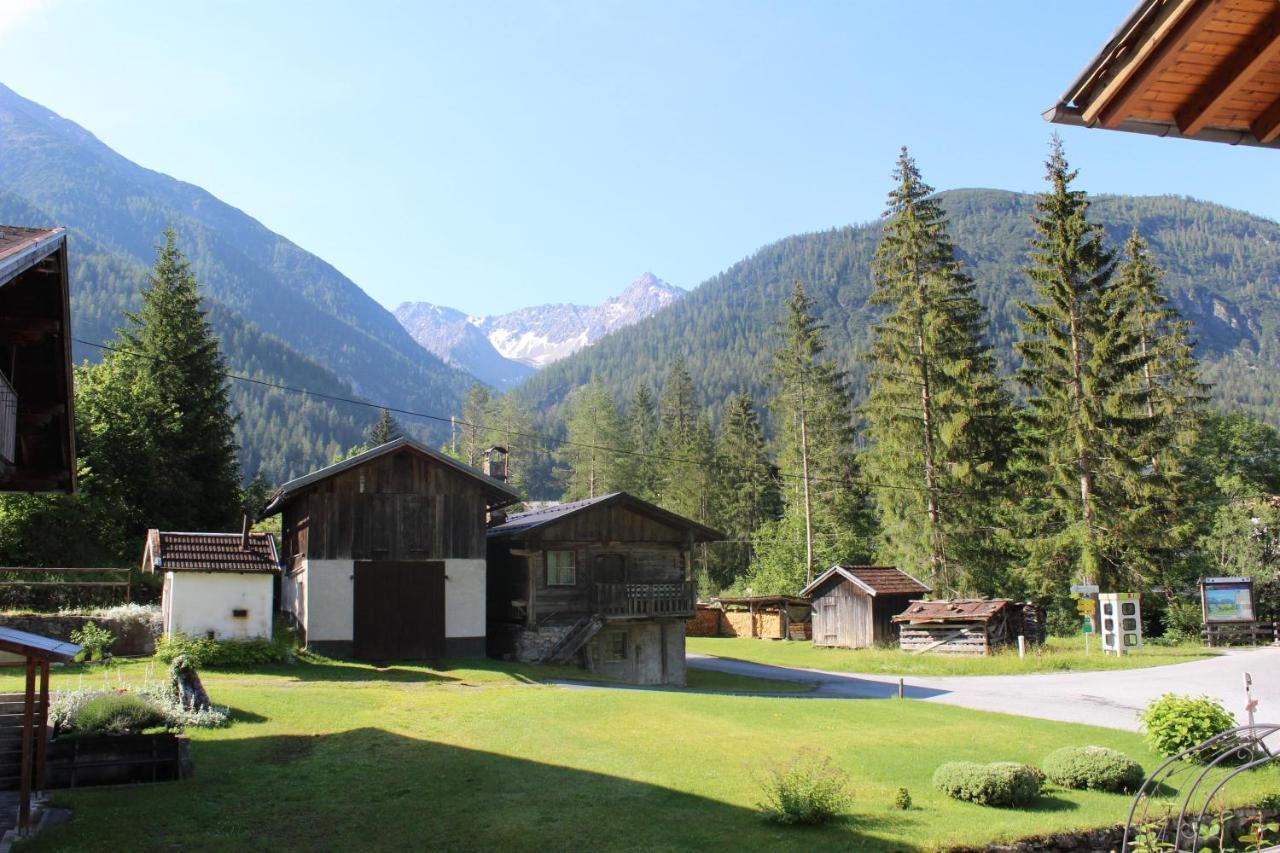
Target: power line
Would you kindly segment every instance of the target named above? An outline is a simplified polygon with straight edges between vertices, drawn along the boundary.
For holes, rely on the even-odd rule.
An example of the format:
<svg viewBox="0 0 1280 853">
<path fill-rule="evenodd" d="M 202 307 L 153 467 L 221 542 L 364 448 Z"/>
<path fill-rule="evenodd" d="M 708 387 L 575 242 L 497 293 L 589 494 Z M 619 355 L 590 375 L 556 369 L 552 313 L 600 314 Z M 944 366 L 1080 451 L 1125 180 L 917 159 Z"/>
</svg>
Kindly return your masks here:
<svg viewBox="0 0 1280 853">
<path fill-rule="evenodd" d="M 481 430 L 485 430 L 547 443 L 673 463 L 706 467 L 703 461 L 580 442 L 539 433 L 529 433 L 502 427 L 489 426 L 466 421 L 456 417 L 416 411 L 269 381 L 234 373 L 224 368 L 220 372 L 227 379 L 331 401 L 387 411 L 395 414 Z M 918 492 L 927 491 L 922 487 L 882 483 L 852 478 L 838 478 L 810 475 L 807 480 L 814 482 Z M 84 339 L 72 336 L 72 341 L 106 351 L 149 360 L 155 362 L 173 364 L 173 361 L 127 348 Z M 775 470 L 777 476 L 797 480 L 805 479 L 804 474 Z"/>
</svg>

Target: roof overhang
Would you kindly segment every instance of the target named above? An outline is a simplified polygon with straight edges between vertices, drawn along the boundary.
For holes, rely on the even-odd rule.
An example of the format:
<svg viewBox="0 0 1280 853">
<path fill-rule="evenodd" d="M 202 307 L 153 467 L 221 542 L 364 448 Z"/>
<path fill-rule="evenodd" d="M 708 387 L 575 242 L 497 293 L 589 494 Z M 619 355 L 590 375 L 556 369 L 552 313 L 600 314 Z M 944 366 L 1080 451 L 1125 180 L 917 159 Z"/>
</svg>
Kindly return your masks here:
<svg viewBox="0 0 1280 853">
<path fill-rule="evenodd" d="M 503 523 L 492 527 L 486 532 L 489 538 L 498 540 L 507 539 L 516 540 L 535 535 L 543 529 L 575 516 L 609 506 L 621 505 L 668 526 L 686 531 L 691 541 L 700 543 L 722 541 L 726 538 L 724 533 L 672 512 L 624 492 L 615 492 L 598 498 L 580 501 L 571 507 L 566 507 L 560 512 L 556 506 L 513 515 Z"/>
<path fill-rule="evenodd" d="M 1061 124 L 1256 147 L 1280 148 L 1280 3 L 1264 0 L 1141 0 L 1107 43 L 1044 116 L 1048 121 Z"/>
</svg>

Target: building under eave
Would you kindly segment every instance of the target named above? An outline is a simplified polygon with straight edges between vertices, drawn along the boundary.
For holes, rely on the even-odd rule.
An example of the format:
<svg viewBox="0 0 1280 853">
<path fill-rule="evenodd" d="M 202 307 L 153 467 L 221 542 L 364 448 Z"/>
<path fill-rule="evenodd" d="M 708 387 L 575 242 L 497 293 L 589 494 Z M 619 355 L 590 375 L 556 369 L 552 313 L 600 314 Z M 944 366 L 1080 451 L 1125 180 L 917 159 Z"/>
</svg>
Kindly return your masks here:
<svg viewBox="0 0 1280 853">
<path fill-rule="evenodd" d="M 1242 145 L 1280 148 L 1280 3 L 1275 0 L 1142 0 L 1102 49 L 1044 117 L 1055 123 Z"/>
</svg>

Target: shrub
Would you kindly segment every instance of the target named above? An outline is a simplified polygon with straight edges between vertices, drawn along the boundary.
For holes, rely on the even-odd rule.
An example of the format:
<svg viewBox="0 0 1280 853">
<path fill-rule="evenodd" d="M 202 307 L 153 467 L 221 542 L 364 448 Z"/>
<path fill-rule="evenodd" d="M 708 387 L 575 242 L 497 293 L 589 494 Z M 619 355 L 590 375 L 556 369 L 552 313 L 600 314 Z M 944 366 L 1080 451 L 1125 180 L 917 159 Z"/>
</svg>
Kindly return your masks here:
<svg viewBox="0 0 1280 853">
<path fill-rule="evenodd" d="M 1044 776 L 1038 769 L 1012 762 L 998 762 L 984 765 L 971 762 L 951 762 L 939 766 L 933 777 L 933 785 L 951 798 L 993 806 L 1021 806 L 1030 803 L 1040 795 Z"/>
<path fill-rule="evenodd" d="M 185 656 L 193 666 L 200 668 L 209 667 L 240 667 L 284 663 L 288 658 L 288 652 L 284 647 L 266 639 L 228 640 L 219 641 L 207 638 L 192 638 L 178 634 L 162 637 L 157 643 L 155 657 L 166 663 L 172 663 L 177 656 Z"/>
<path fill-rule="evenodd" d="M 1121 752 L 1100 746 L 1066 747 L 1050 753 L 1044 760 L 1044 771 L 1049 781 L 1064 788 L 1116 792 L 1129 792 L 1140 786 L 1144 778 L 1144 773 L 1140 765 Z"/>
<path fill-rule="evenodd" d="M 1169 693 L 1151 702 L 1139 717 L 1146 734 L 1147 742 L 1155 752 L 1168 757 L 1175 755 L 1236 726 L 1236 720 L 1219 702 L 1206 696 L 1194 697 Z"/>
<path fill-rule="evenodd" d="M 1202 613 L 1201 604 L 1183 601 L 1176 601 L 1171 603 L 1163 615 L 1164 638 L 1173 642 L 1186 642 L 1200 639 L 1202 627 Z"/>
<path fill-rule="evenodd" d="M 904 787 L 900 787 L 896 792 L 894 804 L 896 809 L 903 810 L 909 810 L 912 806 L 912 799 L 909 790 Z"/>
<path fill-rule="evenodd" d="M 153 605 L 144 605 L 136 603 L 128 603 L 107 607 L 95 608 L 89 615 L 114 622 L 120 629 L 127 631 L 136 627 L 146 632 L 153 638 L 159 637 L 162 627 L 161 609 Z"/>
<path fill-rule="evenodd" d="M 126 692 L 107 692 L 91 697 L 77 708 L 65 727 L 75 735 L 116 734 L 138 733 L 150 728 L 168 726 L 168 721 L 164 712 L 153 703 L 142 696 Z"/>
<path fill-rule="evenodd" d="M 99 627 L 92 621 L 87 621 L 82 627 L 72 631 L 70 636 L 73 643 L 81 646 L 82 650 L 77 656 L 77 660 L 88 659 L 94 661 L 102 660 L 107 655 L 107 651 L 116 638 L 109 630 Z"/>
<path fill-rule="evenodd" d="M 783 769 L 772 769 L 765 783 L 765 800 L 758 806 L 767 819 L 780 824 L 817 824 L 826 822 L 841 815 L 852 801 L 847 774 L 835 766 L 830 758 L 812 750 L 802 750 Z"/>
</svg>

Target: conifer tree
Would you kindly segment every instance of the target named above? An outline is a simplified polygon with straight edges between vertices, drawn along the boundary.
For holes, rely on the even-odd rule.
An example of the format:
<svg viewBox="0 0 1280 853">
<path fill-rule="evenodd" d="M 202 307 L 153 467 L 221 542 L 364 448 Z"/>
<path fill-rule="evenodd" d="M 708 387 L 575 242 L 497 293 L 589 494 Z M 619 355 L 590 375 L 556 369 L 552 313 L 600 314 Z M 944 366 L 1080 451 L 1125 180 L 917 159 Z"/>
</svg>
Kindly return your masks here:
<svg viewBox="0 0 1280 853">
<path fill-rule="evenodd" d="M 1039 301 L 1023 304 L 1022 339 L 1016 344 L 1025 361 L 1017 376 L 1033 394 L 1023 415 L 1023 466 L 1030 476 L 1026 505 L 1032 569 L 1044 593 L 1061 593 L 1073 576 L 1113 588 L 1122 574 L 1116 527 L 1130 507 L 1127 495 L 1134 475 L 1143 467 L 1143 436 L 1156 422 L 1135 408 L 1144 396 L 1134 383 L 1146 364 L 1131 313 L 1132 303 L 1114 286 L 1115 256 L 1104 244 L 1102 228 L 1087 221 L 1089 203 L 1084 192 L 1070 188 L 1077 173 L 1069 169 L 1060 141 L 1055 138 L 1046 170 L 1050 189 L 1037 199 L 1030 267 L 1027 271 Z"/>
<path fill-rule="evenodd" d="M 1004 464 L 1010 449 L 1009 406 L 984 339 L 985 313 L 973 295 L 974 285 L 956 258 L 945 214 L 904 147 L 893 176 L 898 183 L 889 196 L 884 233 L 872 264 L 876 287 L 871 302 L 890 308 L 866 357 L 871 366 L 869 395 L 862 408 L 872 444 L 865 461 L 868 476 L 881 486 L 874 495 L 881 524 L 881 560 L 929 575 L 933 588 L 942 593 L 989 591 L 993 552 L 990 525 Z"/>
<path fill-rule="evenodd" d="M 616 490 L 617 456 L 614 449 L 618 447 L 621 433 L 620 418 L 615 403 L 600 381 L 594 378 L 589 383 L 575 391 L 570 401 L 570 408 L 567 420 L 567 439 L 557 451 L 559 474 L 564 484 L 563 500 L 568 501 L 599 497 Z"/>
<path fill-rule="evenodd" d="M 646 384 L 640 384 L 630 402 L 624 425 L 624 445 L 628 453 L 619 458 L 619 488 L 643 500 L 652 501 L 657 497 L 659 473 L 658 462 L 655 458 L 658 427 L 656 407 L 652 392 Z"/>
<path fill-rule="evenodd" d="M 492 445 L 489 433 L 494 421 L 493 400 L 487 387 L 480 383 L 474 383 L 469 390 L 463 404 L 462 423 L 457 425 L 459 439 L 457 443 L 459 458 L 468 465 L 478 468 L 483 465 L 483 452 Z"/>
<path fill-rule="evenodd" d="M 774 467 L 771 463 L 760 419 L 751 396 L 740 392 L 728 401 L 716 440 L 714 490 L 714 526 L 723 531 L 731 541 L 715 545 L 711 555 L 711 579 L 718 588 L 728 587 L 747 570 L 750 555 L 749 538 L 763 523 L 776 521 L 781 511 L 781 496 Z"/>
<path fill-rule="evenodd" d="M 681 512 L 680 506 L 690 503 L 688 492 L 690 478 L 697 477 L 694 466 L 707 463 L 710 444 L 706 431 L 700 428 L 700 414 L 696 401 L 696 391 L 684 359 L 678 356 L 673 359 L 664 382 L 658 411 L 658 428 L 654 441 L 655 496 L 658 503 L 674 512 Z M 676 493 L 683 493 L 677 500 Z"/>
<path fill-rule="evenodd" d="M 369 447 L 376 447 L 393 441 L 402 435 L 399 424 L 387 409 L 382 408 L 378 419 L 369 430 L 368 443 Z"/>
</svg>

